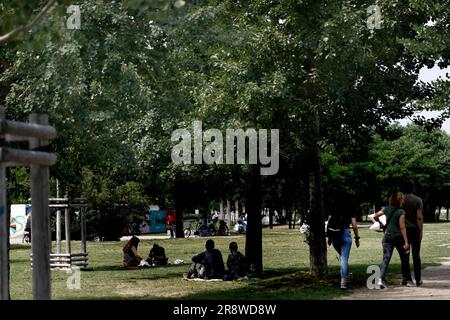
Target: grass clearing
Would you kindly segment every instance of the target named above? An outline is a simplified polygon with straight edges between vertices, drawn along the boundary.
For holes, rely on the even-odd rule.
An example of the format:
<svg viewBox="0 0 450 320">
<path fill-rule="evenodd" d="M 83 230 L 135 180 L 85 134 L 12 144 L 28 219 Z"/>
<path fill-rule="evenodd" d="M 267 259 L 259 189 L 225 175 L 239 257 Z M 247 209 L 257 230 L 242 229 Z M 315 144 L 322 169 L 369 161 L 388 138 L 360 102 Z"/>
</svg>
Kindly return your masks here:
<svg viewBox="0 0 450 320">
<path fill-rule="evenodd" d="M 344 292 L 339 289 L 339 257 L 332 247 L 328 247 L 328 258 L 329 272 L 322 280 L 308 274 L 309 264 L 309 249 L 298 230 L 289 230 L 285 225 L 272 230 L 263 229 L 264 271 L 263 279 L 255 281 L 199 282 L 182 280 L 182 273 L 187 271 L 192 256 L 203 250 L 206 238 L 171 239 L 163 240 L 142 240 L 139 245 L 139 251 L 142 256 L 147 256 L 154 242 L 164 247 L 171 263 L 176 259 L 182 259 L 187 263 L 183 265 L 131 270 L 125 270 L 118 268 L 122 261 L 122 248 L 125 242 L 88 242 L 88 248 L 91 271 L 81 272 L 81 290 L 68 290 L 67 285 L 68 272 L 52 269 L 52 299 L 197 299 L 201 300 L 218 299 L 256 300 L 263 299 L 330 299 L 352 292 L 349 290 Z M 361 245 L 358 249 L 353 244 L 350 259 L 350 270 L 353 274 L 352 287 L 364 286 L 367 278 L 366 270 L 369 265 L 379 265 L 382 257 L 381 240 L 383 234 L 370 231 L 366 228 L 360 228 Z M 11 245 L 11 299 L 32 299 L 31 281 L 32 277 L 29 258 L 31 247 L 27 245 Z M 442 257 L 450 257 L 450 223 L 425 224 L 425 230 L 421 256 L 424 267 L 439 264 Z M 233 236 L 231 237 L 214 237 L 216 247 L 222 251 L 225 262 L 229 252 L 228 246 L 231 241 L 236 241 L 241 252 L 245 252 L 245 236 Z M 400 262 L 398 254 L 394 254 L 389 270 L 389 280 L 396 284 L 400 270 Z M 79 242 L 72 242 L 73 252 L 79 249 Z"/>
</svg>

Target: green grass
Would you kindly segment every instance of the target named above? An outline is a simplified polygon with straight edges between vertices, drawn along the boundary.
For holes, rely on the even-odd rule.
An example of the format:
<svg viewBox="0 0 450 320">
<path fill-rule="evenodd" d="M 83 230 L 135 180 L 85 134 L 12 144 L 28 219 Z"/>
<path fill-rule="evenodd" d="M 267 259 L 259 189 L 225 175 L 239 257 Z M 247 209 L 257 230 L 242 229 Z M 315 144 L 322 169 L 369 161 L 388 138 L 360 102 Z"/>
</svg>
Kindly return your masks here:
<svg viewBox="0 0 450 320">
<path fill-rule="evenodd" d="M 124 270 L 118 268 L 121 263 L 123 242 L 88 242 L 89 259 L 91 271 L 81 272 L 81 290 L 68 290 L 67 285 L 68 274 L 64 271 L 52 270 L 52 299 L 246 299 L 329 299 L 351 293 L 351 289 L 345 292 L 338 289 L 339 277 L 339 264 L 338 257 L 332 247 L 328 247 L 328 258 L 329 272 L 322 280 L 308 275 L 309 261 L 309 249 L 298 230 L 289 230 L 284 226 L 272 230 L 264 229 L 263 234 L 264 266 L 264 277 L 257 281 L 209 282 L 190 282 L 182 280 L 182 273 L 187 271 L 189 264 L 146 269 Z M 379 265 L 382 256 L 381 243 L 382 234 L 369 231 L 365 228 L 360 228 L 361 244 L 360 248 L 352 247 L 350 258 L 350 270 L 353 274 L 353 287 L 364 286 L 367 278 L 366 270 L 369 265 Z M 29 262 L 30 245 L 12 245 L 11 250 L 11 299 L 32 299 L 31 270 Z M 450 223 L 426 224 L 422 252 L 422 259 L 424 266 L 440 264 L 440 257 L 450 257 L 450 249 L 442 244 L 450 244 Z M 189 263 L 192 256 L 203 249 L 206 238 L 190 238 L 186 239 L 158 240 L 156 242 L 164 247 L 169 260 L 182 259 Z M 243 236 L 215 237 L 216 248 L 221 250 L 225 260 L 228 254 L 228 245 L 230 241 L 238 242 L 240 250 L 244 252 L 245 240 Z M 388 280 L 397 281 L 400 265 L 398 255 L 394 254 L 389 270 Z M 138 249 L 142 256 L 146 256 L 155 240 L 142 240 Z M 79 247 L 79 243 L 74 242 L 72 246 L 74 253 Z"/>
</svg>

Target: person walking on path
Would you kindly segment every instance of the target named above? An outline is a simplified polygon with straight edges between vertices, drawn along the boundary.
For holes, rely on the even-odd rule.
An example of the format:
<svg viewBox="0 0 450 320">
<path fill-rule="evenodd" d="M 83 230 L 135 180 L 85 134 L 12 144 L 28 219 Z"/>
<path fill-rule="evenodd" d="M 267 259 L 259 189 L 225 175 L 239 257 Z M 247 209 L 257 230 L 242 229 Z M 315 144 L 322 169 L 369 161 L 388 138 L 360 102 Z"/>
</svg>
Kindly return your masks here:
<svg viewBox="0 0 450 320">
<path fill-rule="evenodd" d="M 405 223 L 405 212 L 402 208 L 404 200 L 403 192 L 392 192 L 389 202 L 389 206 L 387 206 L 375 213 L 374 217 L 375 221 L 379 222 L 381 227 L 385 228 L 385 234 L 382 241 L 383 253 L 383 257 L 380 270 L 380 278 L 377 284 L 381 289 L 386 289 L 385 278 L 394 248 L 398 251 L 400 258 L 403 278 L 407 280 L 408 274 L 410 277 L 410 272 L 408 260 L 409 245 L 407 235 Z M 386 225 L 385 227 L 379 219 L 379 217 L 386 214 Z M 411 285 L 411 281 L 408 280 L 407 286 Z"/>
<path fill-rule="evenodd" d="M 352 238 L 349 230 L 349 226 L 351 223 L 355 237 L 355 243 L 358 249 L 360 244 L 358 227 L 356 221 L 356 216 L 346 213 L 349 211 L 343 211 L 343 213 L 335 213 L 330 216 L 327 225 L 328 246 L 329 245 L 333 244 L 333 246 L 340 256 L 340 274 L 341 278 L 340 285 L 340 289 L 347 289 L 348 285 L 349 268 L 348 263 L 352 242 Z"/>
<path fill-rule="evenodd" d="M 416 286 L 420 286 L 424 283 L 421 278 L 421 260 L 420 255 L 421 243 L 423 235 L 423 202 L 421 198 L 413 194 L 415 187 L 413 180 L 408 180 L 403 183 L 402 190 L 404 193 L 404 200 L 403 209 L 405 210 L 406 230 L 408 239 L 412 254 L 415 280 L 416 282 Z M 402 285 L 406 285 L 407 281 L 411 279 L 411 274 L 407 279 L 403 278 Z M 408 255 L 408 265 L 409 263 L 409 253 Z"/>
</svg>

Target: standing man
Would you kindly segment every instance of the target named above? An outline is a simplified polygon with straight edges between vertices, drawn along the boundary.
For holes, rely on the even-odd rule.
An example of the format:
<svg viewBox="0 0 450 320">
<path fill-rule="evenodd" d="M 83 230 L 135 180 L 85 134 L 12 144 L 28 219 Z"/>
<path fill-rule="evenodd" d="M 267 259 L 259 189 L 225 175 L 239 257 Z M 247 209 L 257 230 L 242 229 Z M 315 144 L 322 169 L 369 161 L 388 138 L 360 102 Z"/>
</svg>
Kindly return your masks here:
<svg viewBox="0 0 450 320">
<path fill-rule="evenodd" d="M 414 274 L 416 282 L 416 286 L 421 286 L 423 283 L 421 277 L 421 267 L 420 250 L 423 233 L 423 202 L 421 198 L 413 194 L 415 187 L 413 180 L 403 181 L 402 188 L 401 188 L 404 194 L 404 200 L 403 208 L 407 214 L 405 215 L 407 236 L 410 246 L 412 252 L 414 269 Z M 407 285 L 408 279 L 402 279 L 402 285 Z M 409 253 L 408 255 L 408 264 L 409 262 Z"/>
<path fill-rule="evenodd" d="M 167 217 L 167 221 L 170 232 L 170 238 L 173 239 L 174 237 L 174 227 L 175 219 L 176 219 L 173 213 L 168 213 Z"/>
</svg>

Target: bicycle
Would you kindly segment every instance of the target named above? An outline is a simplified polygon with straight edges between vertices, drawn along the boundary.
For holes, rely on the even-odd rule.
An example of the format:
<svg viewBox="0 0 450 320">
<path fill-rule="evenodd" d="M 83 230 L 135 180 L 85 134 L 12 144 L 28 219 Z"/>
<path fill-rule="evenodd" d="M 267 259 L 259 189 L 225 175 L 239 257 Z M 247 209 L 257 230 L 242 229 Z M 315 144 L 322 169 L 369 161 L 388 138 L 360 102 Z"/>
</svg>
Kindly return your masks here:
<svg viewBox="0 0 450 320">
<path fill-rule="evenodd" d="M 192 232 L 192 224 L 190 223 L 188 227 L 184 229 L 184 236 L 185 238 L 189 238 Z"/>
<path fill-rule="evenodd" d="M 189 238 L 192 234 L 196 235 L 200 229 L 202 225 L 203 224 L 199 221 L 198 220 L 195 224 L 195 229 L 193 228 L 192 223 L 193 222 L 190 222 L 188 227 L 184 229 L 184 234 L 185 238 Z"/>
</svg>

